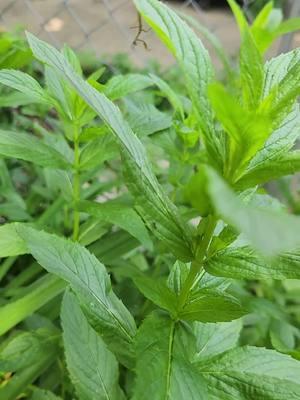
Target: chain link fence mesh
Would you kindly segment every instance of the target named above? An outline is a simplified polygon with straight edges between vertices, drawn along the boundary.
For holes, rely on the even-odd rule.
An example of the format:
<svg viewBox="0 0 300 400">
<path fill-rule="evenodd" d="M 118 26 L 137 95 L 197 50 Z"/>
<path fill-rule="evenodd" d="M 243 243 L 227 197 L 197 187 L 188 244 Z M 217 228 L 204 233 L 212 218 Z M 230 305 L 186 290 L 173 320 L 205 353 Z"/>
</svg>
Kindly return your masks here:
<svg viewBox="0 0 300 400">
<path fill-rule="evenodd" d="M 132 45 L 137 29 L 137 15 L 132 0 L 0 0 L 0 29 L 12 29 L 17 26 L 21 26 L 59 47 L 65 42 L 74 48 L 81 51 L 88 50 L 93 51 L 96 55 L 126 53 L 138 64 L 143 65 L 147 60 L 156 58 L 163 64 L 168 64 L 172 62 L 172 58 L 156 38 L 152 32 L 143 33 L 143 39 L 147 44 L 147 49 L 140 41 L 136 47 Z M 223 8 L 216 8 L 205 12 L 195 0 L 177 1 L 169 1 L 172 6 L 193 16 L 202 24 L 212 32 L 218 36 L 225 49 L 231 54 L 235 54 L 239 45 L 239 34 L 230 11 Z M 300 46 L 300 37 L 297 33 L 289 43 L 290 47 Z M 278 52 L 278 45 L 272 50 L 273 54 Z M 204 43 L 210 48 L 209 43 Z"/>
</svg>

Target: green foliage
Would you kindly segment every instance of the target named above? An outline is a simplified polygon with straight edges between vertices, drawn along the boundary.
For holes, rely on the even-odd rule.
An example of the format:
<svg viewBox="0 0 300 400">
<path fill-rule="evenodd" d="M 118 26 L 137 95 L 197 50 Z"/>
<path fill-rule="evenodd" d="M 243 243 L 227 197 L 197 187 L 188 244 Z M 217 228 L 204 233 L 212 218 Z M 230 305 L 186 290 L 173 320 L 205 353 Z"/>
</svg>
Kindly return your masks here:
<svg viewBox="0 0 300 400">
<path fill-rule="evenodd" d="M 25 242 L 30 252 L 41 265 L 49 272 L 57 275 L 68 282 L 75 291 L 90 322 L 96 330 L 100 331 L 111 347 L 118 353 L 122 359 L 130 359 L 131 349 L 131 343 L 135 333 L 135 325 L 131 316 L 123 304 L 116 296 L 112 290 L 110 280 L 103 265 L 91 254 L 85 248 L 80 245 L 59 237 L 50 235 L 44 232 L 34 230 L 20 225 L 18 228 L 18 232 Z"/>
<path fill-rule="evenodd" d="M 60 51 L 28 33 L 29 48 L 20 40 L 19 52 L 10 36 L 0 36 L 0 50 L 11 49 L 1 62 L 0 83 L 1 126 L 0 131 L 0 279 L 2 284 L 0 296 L 0 399 L 57 400 L 83 399 L 134 400 L 300 399 L 299 370 L 300 349 L 299 218 L 299 201 L 296 194 L 286 189 L 290 182 L 296 187 L 295 177 L 286 178 L 300 170 L 299 151 L 295 149 L 300 130 L 299 98 L 299 48 L 264 62 L 264 53 L 277 36 L 298 28 L 298 19 L 283 21 L 270 1 L 250 26 L 236 1 L 228 0 L 241 32 L 241 45 L 237 65 L 222 50 L 216 38 L 188 17 L 183 19 L 159 0 L 134 0 L 137 10 L 177 59 L 178 68 L 163 75 L 153 66 L 144 72 L 133 68 L 123 58 L 115 76 L 102 66 L 95 71 L 80 62 L 73 50 L 66 46 Z M 215 81 L 215 72 L 207 51 L 190 25 L 211 41 L 226 69 L 221 83 Z M 287 205 L 272 195 L 265 183 L 281 177 L 282 193 Z M 43 64 L 37 69 L 29 63 L 32 55 Z"/>
<path fill-rule="evenodd" d="M 109 351 L 103 341 L 91 327 L 85 317 L 74 295 L 70 293 L 66 292 L 62 305 L 61 318 L 62 318 L 63 334 L 67 363 L 69 371 L 77 393 L 80 399 L 89 399 L 93 398 L 117 400 L 124 398 L 118 384 L 118 364 L 116 359 L 113 354 Z"/>
</svg>

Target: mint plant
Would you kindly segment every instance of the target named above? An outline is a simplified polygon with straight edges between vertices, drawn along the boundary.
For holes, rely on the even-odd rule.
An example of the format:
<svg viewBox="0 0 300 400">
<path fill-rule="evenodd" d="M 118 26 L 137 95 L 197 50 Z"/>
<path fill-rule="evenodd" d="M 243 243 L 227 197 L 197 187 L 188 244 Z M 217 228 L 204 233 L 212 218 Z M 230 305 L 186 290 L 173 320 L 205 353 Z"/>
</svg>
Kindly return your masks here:
<svg viewBox="0 0 300 400">
<path fill-rule="evenodd" d="M 0 155 L 34 163 L 58 198 L 37 218 L 17 219 L 0 227 L 0 256 L 5 258 L 0 270 L 7 272 L 20 254 L 35 259 L 27 271 L 37 268 L 41 277 L 0 308 L 2 336 L 22 322 L 30 329 L 6 337 L 0 353 L 0 364 L 3 375 L 0 390 L 0 399 L 13 400 L 23 393 L 30 399 L 173 399 L 274 399 L 300 399 L 298 350 L 291 351 L 278 333 L 280 321 L 273 327 L 272 346 L 278 350 L 239 344 L 243 322 L 250 310 L 238 280 L 272 280 L 299 279 L 299 217 L 289 214 L 280 203 L 264 192 L 260 186 L 273 179 L 299 171 L 299 153 L 293 147 L 299 133 L 299 48 L 263 63 L 261 37 L 247 22 L 234 0 L 229 1 L 238 22 L 242 39 L 236 85 L 227 86 L 215 80 L 213 67 L 208 53 L 197 36 L 177 14 L 158 0 L 135 0 L 136 9 L 174 55 L 184 76 L 186 93 L 182 96 L 158 76 L 131 75 L 114 77 L 105 85 L 98 83 L 100 70 L 85 80 L 75 54 L 67 47 L 59 51 L 29 33 L 27 38 L 34 57 L 45 65 L 45 88 L 24 72 L 7 69 L 0 71 L 0 82 L 22 93 L 49 112 L 54 108 L 59 118 L 58 130 L 54 138 L 50 132 L 40 129 L 38 135 L 0 130 Z M 120 182 L 111 184 L 120 188 L 116 199 L 101 203 L 94 201 L 99 189 L 98 174 L 107 173 L 105 162 L 116 159 L 119 151 L 124 182 L 129 193 Z M 155 85 L 173 108 L 173 115 L 159 113 L 151 103 L 143 109 L 127 99 L 126 95 Z M 160 146 L 171 164 L 169 176 L 150 161 L 149 154 Z M 52 367 L 48 380 L 42 375 L 56 362 L 60 374 L 66 374 L 59 392 L 53 382 L 57 380 L 57 370 Z M 134 241 L 133 247 L 127 240 L 123 251 L 119 234 L 126 231 Z M 136 119 L 150 111 L 151 126 Z M 7 186 L 13 189 L 5 162 L 2 163 Z M 122 229 L 106 233 L 106 224 Z M 54 220 L 64 207 L 65 219 Z M 60 309 L 61 324 L 57 323 L 56 309 Z M 259 18 L 269 15 L 270 5 Z M 117 252 L 126 254 L 126 258 L 117 258 Z M 27 317 L 41 309 L 43 314 Z M 5 292 L 8 297 L 14 286 Z M 39 265 L 48 272 L 42 274 Z M 40 380 L 40 387 L 32 385 Z"/>
</svg>

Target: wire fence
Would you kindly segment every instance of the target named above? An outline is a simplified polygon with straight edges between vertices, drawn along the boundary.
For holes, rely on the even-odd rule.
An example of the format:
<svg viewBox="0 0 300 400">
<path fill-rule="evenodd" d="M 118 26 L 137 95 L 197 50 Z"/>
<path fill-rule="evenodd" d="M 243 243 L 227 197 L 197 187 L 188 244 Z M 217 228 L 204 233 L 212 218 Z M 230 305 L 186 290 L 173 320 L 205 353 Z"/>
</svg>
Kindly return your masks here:
<svg viewBox="0 0 300 400">
<path fill-rule="evenodd" d="M 143 33 L 143 39 L 147 43 L 145 47 L 141 41 L 136 47 L 132 45 L 136 33 L 137 15 L 132 0 L 0 0 L 0 28 L 5 29 L 11 29 L 19 25 L 60 47 L 64 42 L 78 50 L 91 50 L 98 55 L 105 54 L 128 53 L 138 64 L 144 64 L 147 59 L 156 58 L 163 64 L 169 64 L 172 59 L 155 37 L 152 32 Z M 196 0 L 179 1 L 169 1 L 172 6 L 193 16 L 201 23 L 218 36 L 226 50 L 233 55 L 237 51 L 239 44 L 239 35 L 231 14 L 222 8 L 204 11 Z M 286 40 L 285 45 L 289 47 L 299 46 L 300 38 L 296 35 L 293 39 Z M 300 0 L 292 0 L 299 3 Z M 209 49 L 209 43 L 205 43 Z"/>
</svg>

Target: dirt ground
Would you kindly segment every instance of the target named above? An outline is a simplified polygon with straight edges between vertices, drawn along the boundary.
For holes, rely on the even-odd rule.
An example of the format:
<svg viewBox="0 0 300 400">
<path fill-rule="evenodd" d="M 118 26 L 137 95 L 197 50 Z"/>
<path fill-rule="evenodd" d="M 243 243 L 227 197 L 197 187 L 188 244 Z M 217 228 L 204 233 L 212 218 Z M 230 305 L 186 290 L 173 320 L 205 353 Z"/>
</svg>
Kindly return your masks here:
<svg viewBox="0 0 300 400">
<path fill-rule="evenodd" d="M 173 62 L 172 57 L 159 42 L 152 32 L 143 33 L 143 38 L 147 44 L 148 49 L 145 49 L 142 43 L 135 47 L 131 45 L 137 31 L 133 28 L 137 23 L 137 15 L 131 0 L 0 0 L 0 27 L 10 29 L 17 25 L 21 26 L 58 46 L 67 43 L 77 49 L 86 49 L 94 51 L 97 55 L 124 52 L 129 53 L 134 61 L 140 65 L 144 64 L 146 60 L 156 58 L 164 65 L 168 65 Z M 216 34 L 227 51 L 232 55 L 236 53 L 239 45 L 239 35 L 232 16 L 228 10 L 219 8 L 206 11 L 201 10 L 194 5 L 187 6 L 180 0 L 167 2 L 172 6 L 193 16 L 211 31 Z M 295 36 L 294 46 L 300 46 L 300 35 Z M 211 52 L 213 60 L 218 64 L 215 55 Z M 278 45 L 271 52 L 276 53 Z M 209 50 L 211 50 L 209 44 L 205 43 Z"/>
</svg>

